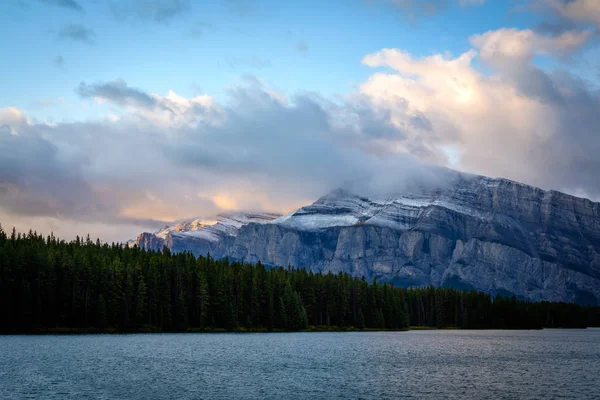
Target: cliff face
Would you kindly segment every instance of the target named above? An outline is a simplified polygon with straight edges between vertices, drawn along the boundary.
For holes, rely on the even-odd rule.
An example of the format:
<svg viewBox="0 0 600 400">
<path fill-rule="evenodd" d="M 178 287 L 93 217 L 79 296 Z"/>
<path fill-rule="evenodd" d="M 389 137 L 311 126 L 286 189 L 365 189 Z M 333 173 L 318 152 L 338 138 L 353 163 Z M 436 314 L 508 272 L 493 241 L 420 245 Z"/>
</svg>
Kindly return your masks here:
<svg viewBox="0 0 600 400">
<path fill-rule="evenodd" d="M 138 236 L 135 242 L 139 247 L 151 250 L 162 250 L 165 246 L 173 252 L 191 252 L 197 256 L 209 253 L 224 256 L 224 252 L 241 227 L 249 223 L 262 223 L 271 221 L 280 216 L 275 214 L 245 213 L 235 213 L 227 215 L 219 215 L 215 221 L 204 222 L 199 219 L 184 221 L 175 225 L 166 227 L 155 233 L 143 233 Z"/>
<path fill-rule="evenodd" d="M 547 191 L 507 180 L 451 173 L 445 185 L 409 187 L 395 194 L 367 195 L 347 190 L 338 190 L 291 214 L 272 220 L 241 224 L 233 234 L 226 234 L 206 247 L 171 232 L 163 241 L 174 251 L 190 250 L 197 254 L 205 254 L 208 250 L 216 257 L 227 256 L 252 262 L 260 261 L 268 265 L 287 265 L 325 272 L 346 272 L 358 277 L 375 278 L 402 286 L 443 285 L 481 290 L 495 294 L 512 295 L 533 300 L 574 301 L 581 303 L 600 303 L 600 204 L 554 191 Z M 148 248 L 163 247 L 158 241 L 143 234 L 138 239 L 138 245 Z"/>
<path fill-rule="evenodd" d="M 598 203 L 553 191 L 546 191 L 510 181 L 483 177 L 460 177 L 443 189 L 418 191 L 375 200 L 338 191 L 295 213 L 268 224 L 250 224 L 241 228 L 234 242 L 223 253 L 235 258 L 275 265 L 292 265 L 319 271 L 343 272 L 394 283 L 400 286 L 444 285 L 463 288 L 472 288 L 496 294 L 511 295 L 533 300 L 574 301 L 585 303 L 600 303 L 600 208 Z M 344 226 L 328 226 L 327 216 L 331 216 L 338 225 L 344 222 L 351 224 Z"/>
<path fill-rule="evenodd" d="M 158 251 L 163 249 L 165 246 L 165 240 L 159 237 L 154 234 L 145 232 L 139 235 L 136 240 L 136 245 L 141 248 Z"/>
</svg>

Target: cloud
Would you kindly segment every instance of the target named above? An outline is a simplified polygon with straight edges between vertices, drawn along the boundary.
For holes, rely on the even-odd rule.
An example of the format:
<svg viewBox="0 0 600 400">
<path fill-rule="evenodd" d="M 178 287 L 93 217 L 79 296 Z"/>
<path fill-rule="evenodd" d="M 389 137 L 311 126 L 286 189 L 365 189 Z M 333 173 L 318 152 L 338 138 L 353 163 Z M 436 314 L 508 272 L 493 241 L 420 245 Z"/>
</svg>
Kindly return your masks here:
<svg viewBox="0 0 600 400">
<path fill-rule="evenodd" d="M 90 85 L 83 83 L 75 90 L 84 98 L 97 98 L 122 111 L 120 118 L 74 123 L 66 122 L 50 125 L 28 121 L 17 108 L 6 109 L 1 112 L 0 151 L 11 156 L 2 160 L 0 179 L 0 214 L 18 216 L 23 220 L 51 220 L 64 228 L 77 222 L 88 227 L 99 223 L 126 226 L 126 232 L 154 229 L 169 221 L 196 215 L 209 216 L 234 206 L 238 209 L 286 212 L 305 204 L 347 180 L 369 171 L 383 170 L 375 144 L 371 147 L 366 143 L 390 140 L 403 136 L 388 122 L 386 113 L 370 112 L 366 103 L 346 107 L 309 93 L 299 94 L 288 99 L 265 87 L 260 80 L 249 78 L 229 90 L 227 103 L 217 104 L 208 96 L 186 98 L 171 92 L 164 96 L 132 88 L 123 81 L 102 82 Z M 93 234 L 105 232 L 107 228 L 102 224 Z M 348 118 L 339 122 L 336 115 L 343 115 Z"/>
<path fill-rule="evenodd" d="M 114 81 L 89 84 L 82 82 L 76 89 L 76 94 L 85 99 L 94 99 L 99 102 L 107 101 L 111 103 L 128 109 L 132 115 L 143 121 L 162 126 L 193 125 L 199 121 L 208 117 L 217 118 L 219 111 L 217 107 L 213 107 L 213 100 L 210 96 L 202 95 L 187 99 L 171 91 L 165 96 L 147 93 L 139 89 L 128 86 L 124 80 L 119 79 Z"/>
<path fill-rule="evenodd" d="M 542 0 L 541 3 L 549 7 L 565 18 L 574 21 L 593 24 L 600 28 L 600 3 L 596 0 Z"/>
<path fill-rule="evenodd" d="M 528 29 L 523 30 L 503 28 L 495 31 L 489 31 L 480 35 L 475 35 L 470 38 L 470 42 L 479 49 L 480 56 L 488 62 L 505 61 L 511 62 L 526 59 L 530 59 L 535 55 L 541 55 L 564 56 L 571 54 L 581 48 L 588 40 L 591 36 L 592 32 L 588 30 L 576 31 L 578 30 L 563 31 L 555 35 L 544 35 Z"/>
<path fill-rule="evenodd" d="M 376 72 L 361 86 L 360 91 L 379 107 L 389 111 L 392 119 L 400 119 L 419 112 L 432 124 L 429 138 L 408 132 L 403 147 L 419 138 L 436 158 L 450 147 L 458 156 L 458 167 L 464 170 L 488 175 L 505 177 L 540 186 L 599 198 L 600 184 L 595 177 L 600 167 L 600 160 L 596 155 L 600 147 L 600 137 L 596 134 L 597 114 L 600 109 L 600 93 L 584 82 L 563 71 L 548 72 L 534 66 L 532 55 L 554 56 L 573 51 L 584 42 L 586 35 L 572 32 L 555 38 L 541 37 L 529 31 L 500 30 L 473 37 L 471 41 L 475 47 L 455 58 L 438 54 L 418 59 L 398 49 L 388 49 L 365 56 L 363 63 L 372 67 L 385 66 L 394 69 L 393 73 Z M 483 74 L 473 65 L 477 58 L 492 68 L 491 74 Z"/>
<path fill-rule="evenodd" d="M 542 19 L 536 25 L 535 30 L 544 34 L 554 35 L 558 35 L 565 31 L 573 31 L 577 29 L 589 29 L 595 26 L 595 35 L 600 27 L 600 3 L 595 0 L 530 0 L 513 9 L 517 11 L 537 13 Z"/>
<path fill-rule="evenodd" d="M 78 224 L 84 224 L 88 227 L 101 224 L 100 231 L 92 232 L 101 235 L 108 225 L 122 225 L 131 236 L 132 231 L 162 227 L 165 222 L 181 216 L 172 210 L 172 204 L 178 202 L 182 210 L 193 213 L 198 212 L 197 207 L 214 213 L 219 209 L 208 199 L 192 196 L 186 200 L 184 196 L 194 192 L 192 187 L 181 188 L 186 185 L 185 172 L 175 176 L 173 170 L 154 170 L 154 164 L 161 166 L 161 153 L 152 140 L 161 137 L 157 128 L 147 132 L 142 138 L 138 124 L 121 121 L 115 122 L 62 123 L 51 125 L 31 122 L 16 108 L 0 109 L 0 126 L 8 128 L 0 130 L 0 152 L 5 155 L 0 161 L 0 216 L 4 216 L 3 223 L 7 220 L 21 225 L 20 220 L 54 222 L 65 234 L 83 233 L 76 230 Z M 151 192 L 161 193 L 161 200 L 154 197 Z M 119 240 L 127 239 L 120 235 Z"/>
<path fill-rule="evenodd" d="M 296 45 L 296 49 L 301 53 L 306 54 L 308 51 L 308 45 L 303 41 L 299 41 Z"/>
<path fill-rule="evenodd" d="M 0 123 L 6 124 L 10 126 L 17 126 L 26 123 L 26 119 L 24 114 L 16 107 L 8 107 L 0 110 Z"/>
<path fill-rule="evenodd" d="M 551 78 L 543 71 L 534 65 L 532 61 L 534 56 L 551 56 L 557 58 L 566 58 L 581 48 L 591 36 L 591 31 L 587 30 L 575 31 L 564 31 L 557 35 L 543 35 L 531 30 L 502 29 L 495 31 L 490 31 L 481 35 L 475 35 L 470 38 L 470 42 L 479 50 L 479 56 L 483 62 L 501 72 L 503 77 L 517 83 L 523 94 L 536 97 L 542 101 L 562 103 L 565 98 L 558 90 Z"/>
<path fill-rule="evenodd" d="M 115 2 L 111 3 L 111 8 L 114 14 L 120 19 L 134 18 L 143 21 L 161 23 L 167 23 L 181 16 L 188 14 L 192 9 L 190 0 L 132 0 L 127 2 Z"/>
<path fill-rule="evenodd" d="M 52 5 L 69 9 L 80 12 L 84 12 L 82 7 L 79 3 L 74 0 L 37 0 L 37 1 L 45 4 Z"/>
<path fill-rule="evenodd" d="M 89 44 L 94 44 L 95 39 L 96 35 L 92 29 L 87 28 L 83 25 L 79 24 L 69 24 L 62 26 L 58 33 L 58 37 L 62 39 L 72 40 L 77 41 L 83 42 Z"/>
<path fill-rule="evenodd" d="M 142 91 L 141 90 L 129 87 L 123 80 L 114 80 L 116 81 L 88 85 L 84 82 L 81 82 L 76 91 L 82 98 L 95 98 L 108 100 L 120 105 L 131 105 L 148 108 L 154 108 L 157 104 L 156 99 Z"/>
<path fill-rule="evenodd" d="M 543 20 L 538 23 L 534 29 L 537 32 L 543 35 L 557 36 L 560 35 L 566 31 L 572 31 L 577 29 L 577 24 L 572 21 L 565 19 L 561 19 L 557 21 Z"/>
<path fill-rule="evenodd" d="M 356 91 L 336 100 L 305 91 L 285 97 L 252 75 L 228 89 L 225 101 L 218 101 L 209 95 L 186 97 L 171 91 L 161 95 L 131 86 L 123 80 L 79 84 L 74 90 L 82 99 L 102 102 L 117 117 L 49 125 L 35 121 L 16 108 L 0 109 L 0 153 L 8 156 L 0 159 L 0 218 L 32 226 L 57 227 L 67 234 L 85 228 L 97 235 L 124 240 L 142 230 L 155 229 L 172 220 L 194 216 L 209 216 L 230 208 L 263 211 L 288 212 L 357 177 L 371 176 L 376 187 L 396 187 L 412 176 L 427 178 L 420 170 L 421 163 L 450 166 L 469 172 L 498 176 L 600 199 L 598 116 L 600 112 L 600 93 L 592 85 L 561 69 L 542 70 L 533 59 L 553 57 L 557 65 L 586 43 L 587 31 L 575 30 L 552 35 L 530 30 L 501 29 L 470 37 L 472 48 L 456 56 L 441 53 L 419 58 L 401 49 L 384 49 L 365 56 L 362 63 L 374 70 Z"/>
</svg>

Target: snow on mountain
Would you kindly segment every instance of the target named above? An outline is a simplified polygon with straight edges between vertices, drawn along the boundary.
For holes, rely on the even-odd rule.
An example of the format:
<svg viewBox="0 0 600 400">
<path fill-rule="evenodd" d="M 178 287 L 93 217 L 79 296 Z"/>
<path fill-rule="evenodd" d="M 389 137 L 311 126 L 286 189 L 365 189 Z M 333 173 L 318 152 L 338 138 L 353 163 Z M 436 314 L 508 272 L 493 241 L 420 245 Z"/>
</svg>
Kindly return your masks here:
<svg viewBox="0 0 600 400">
<path fill-rule="evenodd" d="M 250 223 L 267 223 L 273 220 L 279 216 L 278 214 L 260 213 L 235 213 L 233 214 L 224 214 L 217 216 L 216 220 L 202 221 L 199 219 L 189 222 L 184 222 L 175 226 L 167 229 L 172 235 L 187 236 L 204 239 L 213 242 L 218 242 L 224 236 L 236 236 L 238 231 L 241 227 Z M 165 231 L 163 229 L 157 236 Z"/>
<path fill-rule="evenodd" d="M 143 233 L 139 235 L 136 241 L 137 245 L 149 249 L 160 250 L 165 246 L 176 250 L 180 249 L 193 251 L 195 247 L 206 249 L 210 249 L 225 237 L 235 237 L 241 227 L 250 223 L 256 223 L 260 224 L 269 222 L 280 216 L 279 214 L 261 213 L 249 213 L 237 212 L 235 213 L 218 215 L 215 219 L 204 219 L 198 218 L 181 221 L 174 225 L 168 226 L 154 233 Z"/>
<path fill-rule="evenodd" d="M 362 224 L 382 226 L 404 230 L 411 226 L 408 222 L 418 217 L 425 210 L 431 207 L 440 207 L 485 219 L 491 215 L 489 211 L 475 207 L 468 199 L 468 193 L 477 193 L 479 186 L 483 185 L 491 187 L 498 184 L 498 179 L 454 173 L 448 175 L 449 180 L 443 186 L 418 183 L 411 185 L 396 193 L 361 193 L 360 189 L 338 189 L 322 197 L 312 204 L 272 221 L 271 223 L 300 230 L 311 230 Z"/>
<path fill-rule="evenodd" d="M 359 185 L 334 191 L 312 204 L 266 224 L 249 224 L 241 228 L 234 242 L 221 249 L 219 254 L 252 262 L 260 261 L 268 265 L 291 265 L 319 272 L 345 272 L 354 276 L 394 283 L 399 286 L 449 286 L 481 290 L 494 294 L 512 295 L 531 300 L 573 301 L 588 304 L 600 304 L 600 204 L 555 191 L 549 191 L 505 179 L 454 173 L 445 173 L 443 180 L 414 182 L 394 191 Z"/>
<path fill-rule="evenodd" d="M 198 256 L 207 254 L 275 266 L 288 265 L 325 273 L 345 272 L 354 276 L 394 283 L 399 286 L 449 286 L 481 290 L 494 294 L 512 295 L 531 300 L 572 301 L 588 304 L 600 304 L 600 204 L 555 191 L 548 191 L 505 179 L 471 175 L 444 170 L 436 181 L 424 179 L 395 186 L 366 182 L 353 182 L 322 197 L 312 204 L 285 215 L 239 213 L 219 216 L 214 222 L 191 218 L 152 234 L 146 233 L 138 236 L 137 245 L 152 250 L 190 251 Z"/>
</svg>

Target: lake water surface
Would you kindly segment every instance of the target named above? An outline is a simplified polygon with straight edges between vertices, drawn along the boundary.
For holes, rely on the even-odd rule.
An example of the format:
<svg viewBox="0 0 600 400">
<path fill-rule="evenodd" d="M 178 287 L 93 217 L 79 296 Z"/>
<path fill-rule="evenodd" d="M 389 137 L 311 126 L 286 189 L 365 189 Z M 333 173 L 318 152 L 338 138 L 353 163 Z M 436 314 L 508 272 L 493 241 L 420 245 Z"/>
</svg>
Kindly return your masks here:
<svg viewBox="0 0 600 400">
<path fill-rule="evenodd" d="M 55 336 L 0 336 L 0 399 L 261 399 L 404 398 L 427 399 L 459 398 L 464 399 L 600 399 L 600 329 L 581 330 L 505 331 L 436 331 L 315 333 L 75 335 Z"/>
</svg>

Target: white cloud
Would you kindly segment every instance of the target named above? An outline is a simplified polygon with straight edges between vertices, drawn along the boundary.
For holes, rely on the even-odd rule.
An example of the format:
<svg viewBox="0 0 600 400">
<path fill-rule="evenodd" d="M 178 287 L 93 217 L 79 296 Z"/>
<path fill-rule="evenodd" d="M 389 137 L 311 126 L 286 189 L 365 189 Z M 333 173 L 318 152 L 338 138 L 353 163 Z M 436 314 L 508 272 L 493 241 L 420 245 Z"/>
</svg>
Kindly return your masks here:
<svg viewBox="0 0 600 400">
<path fill-rule="evenodd" d="M 501 29 L 470 38 L 473 48 L 455 57 L 443 53 L 419 58 L 399 49 L 387 49 L 365 56 L 362 63 L 373 68 L 385 67 L 389 70 L 375 71 L 355 92 L 336 102 L 308 92 L 285 97 L 269 89 L 256 78 L 230 88 L 228 100 L 222 103 L 207 95 L 188 98 L 171 91 L 165 95 L 150 93 L 128 86 L 124 80 L 80 85 L 76 90 L 80 97 L 105 101 L 111 114 L 96 121 L 48 124 L 32 122 L 17 108 L 0 109 L 0 217 L 5 221 L 40 221 L 34 228 L 56 226 L 55 231 L 69 236 L 84 228 L 96 235 L 123 240 L 132 232 L 157 227 L 167 221 L 192 216 L 209 216 L 229 208 L 285 212 L 307 203 L 345 181 L 366 175 L 375 175 L 378 182 L 394 182 L 416 173 L 416 160 L 502 177 L 598 198 L 600 189 L 597 173 L 600 168 L 600 138 L 597 134 L 600 94 L 566 72 L 545 72 L 533 64 L 534 55 L 561 57 L 581 47 L 587 38 L 586 32 L 565 32 L 558 36 L 546 36 L 527 30 Z M 482 73 L 479 61 L 490 67 L 490 72 Z M 123 236 L 115 236 L 114 226 L 122 227 Z"/>
<path fill-rule="evenodd" d="M 26 123 L 26 117 L 18 108 L 14 107 L 8 107 L 0 110 L 0 123 L 3 124 L 14 126 Z"/>
<path fill-rule="evenodd" d="M 475 35 L 470 38 L 470 42 L 479 50 L 479 55 L 485 60 L 489 62 L 500 61 L 508 61 L 512 62 L 531 58 L 535 55 L 544 55 L 565 56 L 582 47 L 590 37 L 592 32 L 588 30 L 578 31 L 566 31 L 556 36 L 543 35 L 528 29 L 523 30 L 504 28 L 493 31 L 489 31 L 480 35 Z"/>
<path fill-rule="evenodd" d="M 51 221 L 59 227 L 55 232 L 73 236 L 79 229 L 99 224 L 92 235 L 114 234 L 105 225 L 125 226 L 123 232 L 156 228 L 164 222 L 192 216 L 211 216 L 220 211 L 233 208 L 285 212 L 306 204 L 348 179 L 382 168 L 377 154 L 362 151 L 368 141 L 392 140 L 398 129 L 386 123 L 386 116 L 371 116 L 366 105 L 360 107 L 340 106 L 314 95 L 302 94 L 288 99 L 262 86 L 258 79 L 230 89 L 228 103 L 216 104 L 210 96 L 187 98 L 172 92 L 162 96 L 131 88 L 123 82 L 78 86 L 81 97 L 100 98 L 124 112 L 119 117 L 72 123 L 27 123 L 24 114 L 13 108 L 1 111 L 2 121 L 18 128 L 20 136 L 13 138 L 0 129 L 0 152 L 11 156 L 0 159 L 0 214 L 11 215 L 10 221 L 38 219 L 43 228 Z M 349 116 L 355 125 L 351 127 L 348 122 L 333 123 L 332 118 L 337 113 Z M 373 137 L 386 130 L 386 138 Z"/>
<path fill-rule="evenodd" d="M 372 67 L 388 66 L 397 72 L 391 73 L 376 72 L 359 89 L 380 108 L 388 110 L 394 120 L 418 113 L 426 117 L 432 124 L 432 134 L 413 132 L 401 146 L 406 146 L 419 139 L 440 162 L 446 162 L 440 153 L 455 161 L 460 157 L 459 166 L 464 170 L 496 176 L 502 176 L 533 184 L 596 196 L 600 196 L 600 185 L 593 183 L 594 169 L 600 169 L 600 161 L 593 154 L 600 146 L 600 139 L 596 134 L 595 114 L 600 110 L 600 100 L 598 94 L 567 74 L 549 74 L 532 65 L 532 56 L 536 54 L 559 55 L 577 48 L 586 41 L 587 33 L 566 33 L 555 38 L 543 37 L 532 32 L 502 29 L 474 37 L 470 40 L 480 51 L 471 50 L 455 58 L 441 55 L 419 58 L 397 49 L 386 49 L 365 57 L 363 63 Z M 484 74 L 473 64 L 478 57 L 493 68 L 493 74 Z M 454 149 L 450 158 L 447 148 Z"/>
<path fill-rule="evenodd" d="M 211 119 L 215 120 L 219 112 L 212 97 L 207 95 L 202 95 L 191 98 L 186 98 L 170 90 L 166 96 L 152 93 L 147 93 L 139 89 L 128 86 L 124 80 L 119 79 L 109 82 L 91 84 L 81 83 L 77 89 L 77 93 L 84 98 L 92 98 L 98 103 L 110 102 L 118 106 L 123 107 L 133 115 L 144 121 L 167 127 L 175 127 L 187 125 L 194 125 L 203 120 Z"/>
</svg>

